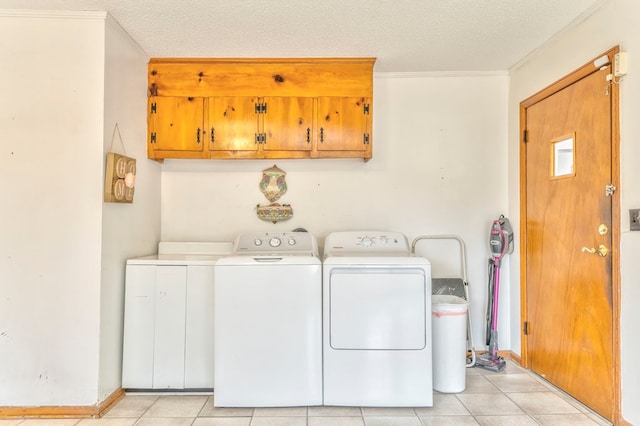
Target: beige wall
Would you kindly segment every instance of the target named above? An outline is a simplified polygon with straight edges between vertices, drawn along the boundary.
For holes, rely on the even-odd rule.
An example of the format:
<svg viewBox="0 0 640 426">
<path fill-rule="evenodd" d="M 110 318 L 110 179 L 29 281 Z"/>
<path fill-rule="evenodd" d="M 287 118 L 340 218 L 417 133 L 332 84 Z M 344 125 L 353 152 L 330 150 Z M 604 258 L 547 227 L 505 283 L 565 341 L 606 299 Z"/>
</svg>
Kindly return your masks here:
<svg viewBox="0 0 640 426">
<path fill-rule="evenodd" d="M 146 110 L 147 104 L 146 79 L 148 56 L 111 17 L 107 16 L 106 24 L 104 98 L 104 152 L 116 152 L 136 159 L 137 178 L 133 204 L 103 203 L 102 218 L 102 268 L 100 306 L 100 351 L 99 400 L 103 400 L 121 385 L 124 281 L 126 259 L 156 252 L 160 233 L 160 163 L 146 159 Z M 113 132 L 117 123 L 122 140 Z M 102 155 L 104 164 L 107 155 Z"/>
<path fill-rule="evenodd" d="M 4 205 L 0 212 L 0 396 L 0 406 L 94 405 L 120 386 L 120 353 L 124 276 L 124 258 L 154 249 L 159 235 L 159 166 L 147 167 L 144 159 L 146 94 L 144 87 L 146 56 L 118 41 L 113 28 L 107 29 L 105 12 L 70 13 L 10 11 L 0 10 L 0 39 L 11 43 L 0 43 L 0 140 L 3 148 L 0 157 L 0 190 Z M 105 150 L 115 121 L 119 121 L 131 153 L 141 161 L 139 190 L 133 205 L 104 206 L 103 195 Z M 138 90 L 130 90 L 130 73 L 141 73 L 132 79 Z"/>
</svg>

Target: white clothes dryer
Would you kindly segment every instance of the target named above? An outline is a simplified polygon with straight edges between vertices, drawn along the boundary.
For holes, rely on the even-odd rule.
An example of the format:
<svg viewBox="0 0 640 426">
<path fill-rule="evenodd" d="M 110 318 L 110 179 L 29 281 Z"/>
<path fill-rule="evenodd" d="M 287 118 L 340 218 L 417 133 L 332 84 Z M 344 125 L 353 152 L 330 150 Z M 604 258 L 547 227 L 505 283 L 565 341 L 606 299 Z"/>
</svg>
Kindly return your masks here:
<svg viewBox="0 0 640 426">
<path fill-rule="evenodd" d="M 214 407 L 253 407 L 322 405 L 322 315 L 321 264 L 315 239 L 310 233 L 296 232 L 292 233 L 266 233 L 241 235 L 236 239 L 232 255 L 219 260 L 215 268 L 215 366 Z"/>
<path fill-rule="evenodd" d="M 336 232 L 326 236 L 323 267 L 323 336 L 324 404 L 344 406 L 432 406 L 433 399 L 432 380 L 431 294 L 431 275 L 430 264 L 426 258 L 412 256 L 407 239 L 403 234 L 394 232 Z"/>
</svg>

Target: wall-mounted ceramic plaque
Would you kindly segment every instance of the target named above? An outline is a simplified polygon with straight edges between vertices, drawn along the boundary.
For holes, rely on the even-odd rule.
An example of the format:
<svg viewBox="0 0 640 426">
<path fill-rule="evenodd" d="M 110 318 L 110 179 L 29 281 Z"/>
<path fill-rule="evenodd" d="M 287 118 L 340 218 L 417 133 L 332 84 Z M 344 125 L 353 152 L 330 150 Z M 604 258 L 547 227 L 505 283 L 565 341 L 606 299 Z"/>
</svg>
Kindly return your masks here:
<svg viewBox="0 0 640 426">
<path fill-rule="evenodd" d="M 262 206 L 258 205 L 256 208 L 257 216 L 261 219 L 266 221 L 270 221 L 275 224 L 279 221 L 290 219 L 292 217 L 293 213 L 292 207 L 288 204 L 273 203 L 266 206 Z"/>
<path fill-rule="evenodd" d="M 260 190 L 269 201 L 273 202 L 279 199 L 287 190 L 287 185 L 285 179 L 286 173 L 275 165 L 273 167 L 263 170 L 263 175 L 259 185 Z"/>
</svg>

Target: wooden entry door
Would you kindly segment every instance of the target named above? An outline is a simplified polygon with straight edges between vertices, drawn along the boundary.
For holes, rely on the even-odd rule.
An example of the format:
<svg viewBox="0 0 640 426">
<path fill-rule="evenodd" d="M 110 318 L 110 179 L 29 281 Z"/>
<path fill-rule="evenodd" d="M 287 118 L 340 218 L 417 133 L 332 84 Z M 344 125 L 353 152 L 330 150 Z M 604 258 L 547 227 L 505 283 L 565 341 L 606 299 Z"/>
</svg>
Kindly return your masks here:
<svg viewBox="0 0 640 426">
<path fill-rule="evenodd" d="M 521 114 L 525 138 L 522 151 L 523 179 L 523 316 L 527 330 L 523 338 L 523 358 L 525 365 L 611 421 L 618 410 L 617 348 L 617 329 L 614 325 L 618 307 L 614 288 L 613 261 L 617 262 L 618 231 L 617 226 L 617 195 L 611 186 L 617 182 L 617 140 L 612 142 L 618 129 L 614 126 L 613 107 L 617 101 L 617 88 L 606 81 L 612 67 L 598 69 L 590 62 L 572 75 L 522 103 Z M 607 53 L 612 61 L 615 50 Z"/>
</svg>

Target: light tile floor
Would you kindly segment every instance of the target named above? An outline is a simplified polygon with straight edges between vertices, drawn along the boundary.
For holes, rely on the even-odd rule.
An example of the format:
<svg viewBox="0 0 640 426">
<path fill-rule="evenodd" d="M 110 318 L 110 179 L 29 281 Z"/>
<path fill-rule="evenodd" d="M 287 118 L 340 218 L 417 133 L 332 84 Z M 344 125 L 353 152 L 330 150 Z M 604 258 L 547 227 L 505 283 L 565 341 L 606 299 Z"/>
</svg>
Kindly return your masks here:
<svg viewBox="0 0 640 426">
<path fill-rule="evenodd" d="M 214 408 L 212 395 L 156 395 L 129 393 L 100 419 L 21 419 L 0 421 L 0 426 L 20 425 L 25 426 L 88 426 L 92 425 L 109 426 L 310 426 L 377 426 L 482 425 L 501 426 L 554 425 L 611 425 L 604 420 L 536 375 L 521 368 L 510 361 L 503 372 L 496 373 L 474 368 L 467 369 L 466 390 L 458 394 L 442 394 L 435 391 L 433 407 L 422 408 L 331 407 L 249 408 Z"/>
</svg>

